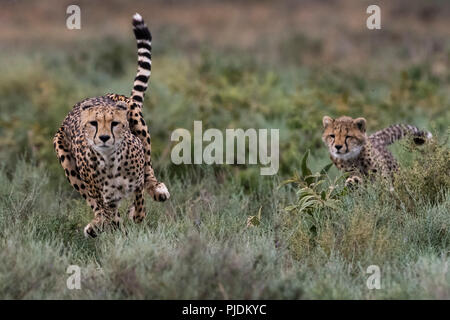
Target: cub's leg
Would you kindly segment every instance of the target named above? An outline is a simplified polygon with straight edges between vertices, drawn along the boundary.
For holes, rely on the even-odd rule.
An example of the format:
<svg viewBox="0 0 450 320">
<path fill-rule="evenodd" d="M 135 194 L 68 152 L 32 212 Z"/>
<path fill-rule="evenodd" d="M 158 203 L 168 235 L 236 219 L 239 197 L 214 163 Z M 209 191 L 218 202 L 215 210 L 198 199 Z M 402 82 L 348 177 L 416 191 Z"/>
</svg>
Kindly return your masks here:
<svg viewBox="0 0 450 320">
<path fill-rule="evenodd" d="M 134 200 L 128 211 L 129 217 L 131 219 L 135 222 L 140 223 L 144 219 L 146 215 L 144 203 L 144 190 L 145 189 L 141 188 L 137 190 L 136 189 L 134 196 Z"/>
<path fill-rule="evenodd" d="M 164 201 L 170 198 L 170 194 L 167 188 L 164 183 L 158 182 L 155 176 L 154 171 L 152 167 L 151 156 L 151 139 L 149 131 L 144 119 L 141 111 L 141 107 L 135 103 L 133 103 L 128 114 L 128 118 L 131 130 L 133 134 L 139 138 L 142 142 L 144 147 L 145 167 L 144 177 L 145 183 L 145 187 L 149 193 L 155 201 Z"/>
<path fill-rule="evenodd" d="M 362 178 L 360 176 L 356 175 L 353 175 L 348 178 L 347 178 L 345 182 L 345 186 L 352 188 L 358 185 L 362 184 Z"/>
<path fill-rule="evenodd" d="M 67 138 L 64 132 L 64 128 L 62 126 L 57 132 L 53 140 L 53 145 L 60 163 L 64 170 L 66 176 L 70 184 L 81 194 L 84 199 L 88 199 L 88 195 L 86 185 L 80 176 L 76 164 L 75 159 L 71 152 L 69 148 L 70 143 Z"/>
</svg>

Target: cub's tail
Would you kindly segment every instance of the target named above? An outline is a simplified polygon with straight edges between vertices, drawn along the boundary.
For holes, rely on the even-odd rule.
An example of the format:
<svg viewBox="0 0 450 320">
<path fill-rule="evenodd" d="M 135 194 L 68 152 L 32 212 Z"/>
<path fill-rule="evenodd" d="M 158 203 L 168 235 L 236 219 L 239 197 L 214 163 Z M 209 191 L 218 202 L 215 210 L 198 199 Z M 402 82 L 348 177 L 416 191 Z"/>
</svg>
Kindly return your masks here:
<svg viewBox="0 0 450 320">
<path fill-rule="evenodd" d="M 421 130 L 414 126 L 403 124 L 397 124 L 389 127 L 376 132 L 368 138 L 373 141 L 387 146 L 402 138 L 406 136 L 412 136 L 413 140 L 416 145 L 420 145 L 424 144 L 427 140 L 432 138 L 431 132 Z"/>
<path fill-rule="evenodd" d="M 142 105 L 144 97 L 144 95 L 148 85 L 148 81 L 151 73 L 151 43 L 152 37 L 150 32 L 142 18 L 137 12 L 133 17 L 133 29 L 137 43 L 138 61 L 138 68 L 136 76 L 133 84 L 133 88 L 131 94 L 131 98 L 137 105 Z"/>
</svg>

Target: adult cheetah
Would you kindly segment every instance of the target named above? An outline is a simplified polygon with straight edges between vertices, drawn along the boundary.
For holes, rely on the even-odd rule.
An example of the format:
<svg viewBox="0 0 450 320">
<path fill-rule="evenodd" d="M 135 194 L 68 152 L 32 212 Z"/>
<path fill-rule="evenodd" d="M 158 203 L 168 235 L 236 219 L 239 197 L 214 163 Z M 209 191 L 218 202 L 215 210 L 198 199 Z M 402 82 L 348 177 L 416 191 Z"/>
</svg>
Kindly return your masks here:
<svg viewBox="0 0 450 320">
<path fill-rule="evenodd" d="M 433 135 L 429 132 L 420 130 L 416 127 L 409 125 L 400 124 L 394 125 L 376 132 L 368 137 L 366 133 L 366 120 L 363 118 L 354 119 L 350 117 L 344 116 L 334 119 L 326 115 L 323 119 L 323 125 L 324 129 L 322 139 L 328 147 L 331 159 L 338 169 L 350 173 L 350 177 L 346 181 L 346 185 L 353 185 L 362 182 L 362 179 L 374 174 L 379 174 L 392 182 L 393 174 L 398 168 L 398 164 L 392 154 L 387 148 L 387 146 L 408 135 L 413 137 L 413 141 L 418 145 L 422 144 Z"/>
<path fill-rule="evenodd" d="M 137 41 L 138 55 L 138 68 L 130 98 L 121 95 L 113 94 L 86 99 L 76 104 L 66 118 L 54 137 L 54 147 L 65 174 L 71 184 L 86 200 L 94 212 L 95 217 L 84 229 L 84 235 L 94 237 L 107 226 L 116 226 L 120 221 L 118 206 L 121 200 L 134 193 L 134 203 L 129 209 L 129 217 L 138 223 L 145 217 L 144 200 L 144 190 L 147 190 L 155 201 L 164 201 L 171 196 L 163 182 L 158 182 L 154 174 L 151 161 L 151 138 L 142 114 L 143 99 L 151 71 L 151 35 L 140 14 L 134 14 L 133 19 L 133 30 Z"/>
</svg>

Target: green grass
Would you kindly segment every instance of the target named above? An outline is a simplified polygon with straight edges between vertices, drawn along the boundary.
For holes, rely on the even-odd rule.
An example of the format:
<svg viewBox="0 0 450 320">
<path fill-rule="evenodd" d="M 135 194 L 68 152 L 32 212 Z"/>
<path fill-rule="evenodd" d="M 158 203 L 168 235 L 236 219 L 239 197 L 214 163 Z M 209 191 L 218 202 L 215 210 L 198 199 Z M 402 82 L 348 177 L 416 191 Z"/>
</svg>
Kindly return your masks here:
<svg viewBox="0 0 450 320">
<path fill-rule="evenodd" d="M 205 50 L 195 60 L 171 50 L 169 45 L 154 53 L 154 70 L 144 112 L 153 137 L 154 161 L 158 177 L 168 185 L 172 195 L 170 201 L 160 204 L 147 199 L 147 217 L 141 225 L 125 224 L 126 233 L 105 233 L 95 240 L 83 238 L 82 229 L 91 220 L 92 212 L 66 181 L 52 149 L 52 137 L 73 104 L 86 97 L 113 92 L 128 94 L 135 70 L 134 44 L 130 41 L 104 41 L 95 47 L 81 46 L 71 51 L 58 50 L 29 55 L 25 52 L 1 59 L 0 97 L 0 298 L 15 299 L 59 298 L 142 299 L 349 299 L 450 298 L 450 276 L 447 270 L 450 241 L 450 215 L 448 126 L 450 119 L 449 77 L 434 77 L 427 63 L 416 63 L 404 68 L 371 76 L 367 70 L 351 70 L 299 65 L 290 61 L 263 63 L 239 51 L 225 54 L 215 50 Z M 395 192 L 391 194 L 380 182 L 340 195 L 335 209 L 321 205 L 306 212 L 284 209 L 297 201 L 296 185 L 278 186 L 300 169 L 302 156 L 309 149 L 311 153 L 308 165 L 314 173 L 330 162 L 321 140 L 321 120 L 324 115 L 337 116 L 342 114 L 367 117 L 370 132 L 397 122 L 414 124 L 432 131 L 438 141 L 417 150 L 406 141 L 393 148 L 402 166 Z M 170 163 L 170 132 L 179 127 L 193 131 L 193 120 L 203 120 L 203 128 L 280 128 L 280 172 L 274 177 L 261 177 L 257 166 L 177 166 Z M 82 290 L 68 290 L 66 268 L 74 263 L 82 268 Z M 369 290 L 366 286 L 368 265 L 380 265 L 382 290 Z M 330 185 L 339 174 L 333 167 L 324 182 Z M 247 226 L 247 218 L 261 214 L 258 226 Z M 318 51 L 321 43 L 313 45 Z"/>
</svg>

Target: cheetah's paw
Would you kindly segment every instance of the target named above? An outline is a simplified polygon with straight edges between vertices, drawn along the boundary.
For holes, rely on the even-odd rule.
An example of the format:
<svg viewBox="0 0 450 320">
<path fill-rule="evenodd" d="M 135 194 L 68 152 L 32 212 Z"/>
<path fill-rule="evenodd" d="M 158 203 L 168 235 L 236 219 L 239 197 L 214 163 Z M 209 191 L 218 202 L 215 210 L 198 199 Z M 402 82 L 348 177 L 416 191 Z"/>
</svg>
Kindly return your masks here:
<svg viewBox="0 0 450 320">
<path fill-rule="evenodd" d="M 89 223 L 84 229 L 84 236 L 87 238 L 93 238 L 97 237 L 97 233 L 93 224 L 91 223 Z"/>
<path fill-rule="evenodd" d="M 152 189 L 150 189 L 149 193 L 154 200 L 157 201 L 163 202 L 170 198 L 170 194 L 167 188 L 164 183 L 159 183 Z"/>
</svg>

